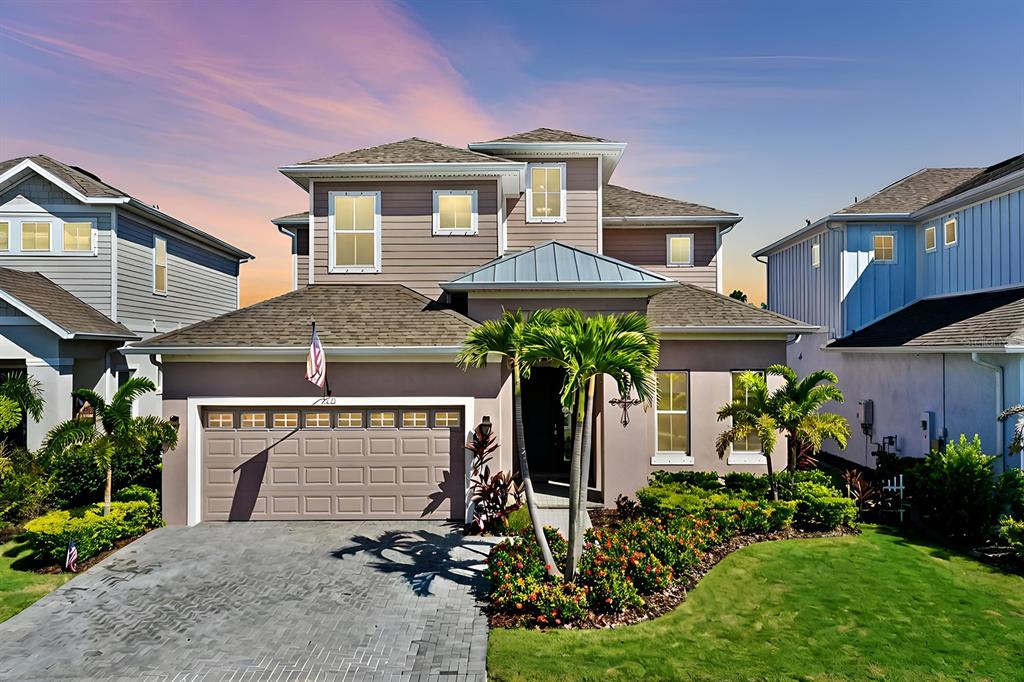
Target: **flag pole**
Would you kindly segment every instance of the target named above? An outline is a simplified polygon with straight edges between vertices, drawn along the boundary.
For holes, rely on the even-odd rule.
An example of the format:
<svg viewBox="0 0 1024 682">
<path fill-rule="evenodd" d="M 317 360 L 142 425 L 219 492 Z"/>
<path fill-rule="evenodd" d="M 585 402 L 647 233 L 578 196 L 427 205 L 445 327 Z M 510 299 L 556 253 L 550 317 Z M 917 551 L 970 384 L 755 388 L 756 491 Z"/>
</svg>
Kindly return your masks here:
<svg viewBox="0 0 1024 682">
<path fill-rule="evenodd" d="M 325 358 L 324 359 L 324 378 L 323 395 L 322 399 L 325 401 L 331 395 L 331 391 L 327 371 L 326 351 L 324 351 Z M 316 324 L 315 319 L 310 321 L 312 326 L 311 337 L 316 335 Z"/>
</svg>

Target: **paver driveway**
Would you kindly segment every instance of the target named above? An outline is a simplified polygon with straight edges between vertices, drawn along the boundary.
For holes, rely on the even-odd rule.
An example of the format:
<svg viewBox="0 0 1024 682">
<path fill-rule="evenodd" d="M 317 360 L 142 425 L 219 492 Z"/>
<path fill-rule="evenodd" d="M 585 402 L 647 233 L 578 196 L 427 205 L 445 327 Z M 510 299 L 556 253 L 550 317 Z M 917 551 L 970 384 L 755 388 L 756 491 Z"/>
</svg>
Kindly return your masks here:
<svg viewBox="0 0 1024 682">
<path fill-rule="evenodd" d="M 488 626 L 476 603 L 487 544 L 442 523 L 361 522 L 274 523 L 202 524 L 192 528 L 162 528 L 139 540 L 0 625 L 0 679 L 124 679 L 255 680 L 355 679 L 484 680 Z"/>
</svg>

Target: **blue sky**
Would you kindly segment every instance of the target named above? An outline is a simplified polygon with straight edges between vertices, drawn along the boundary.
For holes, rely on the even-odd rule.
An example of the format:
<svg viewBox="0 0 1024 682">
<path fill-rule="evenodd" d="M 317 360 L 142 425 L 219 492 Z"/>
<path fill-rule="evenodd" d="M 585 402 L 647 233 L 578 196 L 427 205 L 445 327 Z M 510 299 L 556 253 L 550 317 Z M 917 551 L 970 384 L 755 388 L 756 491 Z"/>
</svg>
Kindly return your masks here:
<svg viewBox="0 0 1024 682">
<path fill-rule="evenodd" d="M 5 94 L 0 112 L 0 157 L 43 152 L 98 171 L 104 178 L 258 254 L 243 278 L 243 297 L 250 302 L 287 288 L 290 265 L 268 218 L 304 208 L 302 193 L 274 170 L 284 163 L 415 135 L 457 144 L 546 125 L 630 142 L 615 182 L 739 212 L 746 217 L 726 240 L 726 283 L 763 298 L 763 270 L 748 254 L 811 219 L 853 201 L 923 166 L 983 166 L 1024 151 L 1024 2 L 916 2 L 632 3 L 260 3 L 0 3 L 0 78 Z"/>
</svg>

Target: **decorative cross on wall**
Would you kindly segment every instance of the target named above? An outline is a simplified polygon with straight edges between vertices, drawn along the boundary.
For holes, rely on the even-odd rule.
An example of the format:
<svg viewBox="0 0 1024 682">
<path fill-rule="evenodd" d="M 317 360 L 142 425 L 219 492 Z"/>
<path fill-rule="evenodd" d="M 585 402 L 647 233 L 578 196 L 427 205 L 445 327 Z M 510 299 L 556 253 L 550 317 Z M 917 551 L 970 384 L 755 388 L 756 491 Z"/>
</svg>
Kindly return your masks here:
<svg viewBox="0 0 1024 682">
<path fill-rule="evenodd" d="M 609 400 L 609 404 L 622 409 L 622 415 L 619 421 L 624 428 L 629 424 L 629 416 L 628 412 L 629 408 L 637 405 L 642 401 L 638 398 L 630 398 L 631 388 L 631 383 L 627 378 L 620 392 L 620 397 Z"/>
</svg>

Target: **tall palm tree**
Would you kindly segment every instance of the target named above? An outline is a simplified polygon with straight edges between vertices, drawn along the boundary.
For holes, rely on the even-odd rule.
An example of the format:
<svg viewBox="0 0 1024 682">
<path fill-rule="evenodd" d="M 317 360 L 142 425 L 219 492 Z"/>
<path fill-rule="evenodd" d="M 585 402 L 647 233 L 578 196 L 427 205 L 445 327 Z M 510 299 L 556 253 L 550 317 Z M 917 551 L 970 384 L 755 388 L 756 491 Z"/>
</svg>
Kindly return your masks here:
<svg viewBox="0 0 1024 682">
<path fill-rule="evenodd" d="M 106 476 L 104 495 L 104 515 L 110 514 L 112 487 L 112 461 L 116 452 L 139 452 L 155 441 L 165 448 L 175 447 L 178 436 L 177 429 L 173 424 L 153 416 L 137 417 L 133 415 L 133 405 L 139 396 L 157 390 L 152 381 L 143 377 L 131 377 L 117 390 L 109 402 L 97 393 L 89 389 L 76 389 L 71 395 L 93 406 L 94 419 L 73 418 L 55 426 L 48 435 L 44 448 L 53 453 L 63 452 L 73 448 L 86 450 L 100 468 L 105 470 Z"/>
<path fill-rule="evenodd" d="M 40 382 L 23 372 L 13 372 L 0 381 L 0 431 L 7 432 L 19 427 L 27 416 L 37 423 L 42 418 L 45 402 L 43 396 Z"/>
<path fill-rule="evenodd" d="M 766 376 L 760 372 L 746 371 L 739 375 L 738 380 L 745 396 L 735 398 L 728 404 L 718 410 L 717 415 L 719 421 L 730 419 L 733 424 L 716 438 L 716 449 L 719 457 L 723 457 L 735 441 L 743 439 L 750 435 L 756 435 L 760 442 L 762 453 L 765 457 L 772 500 L 778 500 L 778 489 L 771 457 L 775 447 L 777 432 L 782 428 L 774 415 L 775 409 L 771 394 L 768 389 Z"/>
<path fill-rule="evenodd" d="M 525 350 L 524 339 L 528 328 L 551 324 L 554 320 L 550 311 L 537 311 L 527 321 L 518 309 L 514 311 L 504 311 L 498 319 L 483 322 L 469 333 L 457 357 L 457 364 L 464 368 L 485 366 L 489 355 L 493 353 L 502 357 L 510 370 L 513 383 L 513 417 L 520 475 L 525 491 L 526 502 L 536 538 L 549 574 L 557 576 L 561 574 L 554 559 L 541 522 L 527 457 L 522 401 L 522 380 L 529 377 L 531 365 L 524 357 Z"/>
<path fill-rule="evenodd" d="M 570 508 L 568 554 L 566 565 L 566 578 L 574 580 L 583 545 L 584 519 L 592 437 L 594 392 L 598 378 L 606 374 L 612 376 L 623 395 L 634 388 L 641 402 L 651 403 L 656 393 L 655 375 L 659 354 L 659 343 L 643 315 L 632 313 L 621 315 L 594 315 L 586 317 L 575 309 L 560 309 L 553 312 L 555 324 L 532 327 L 526 333 L 527 357 L 531 363 L 546 361 L 565 370 L 566 375 L 561 396 L 562 406 L 577 411 L 570 468 Z"/>
<path fill-rule="evenodd" d="M 795 471 L 801 450 L 808 445 L 808 437 L 815 450 L 820 449 L 823 438 L 836 438 L 843 447 L 849 434 L 848 424 L 843 428 L 846 419 L 834 414 L 828 420 L 813 419 L 807 421 L 808 417 L 819 413 L 821 406 L 832 401 L 842 404 L 844 397 L 838 386 L 838 378 L 833 372 L 825 370 L 813 371 L 801 380 L 795 371 L 786 365 L 776 364 L 765 369 L 767 375 L 783 377 L 784 383 L 772 393 L 773 414 L 780 428 L 788 437 L 788 468 Z M 816 432 L 808 433 L 808 429 L 816 426 L 821 428 Z"/>
</svg>

